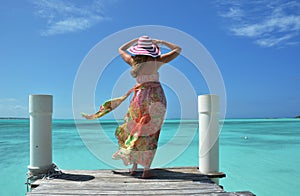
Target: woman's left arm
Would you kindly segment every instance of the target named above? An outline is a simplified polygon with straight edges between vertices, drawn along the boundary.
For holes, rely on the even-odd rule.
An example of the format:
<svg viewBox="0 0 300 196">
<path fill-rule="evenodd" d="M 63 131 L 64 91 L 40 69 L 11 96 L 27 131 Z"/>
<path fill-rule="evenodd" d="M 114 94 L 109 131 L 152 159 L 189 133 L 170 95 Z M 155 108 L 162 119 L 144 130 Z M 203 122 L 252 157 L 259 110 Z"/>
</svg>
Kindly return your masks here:
<svg viewBox="0 0 300 196">
<path fill-rule="evenodd" d="M 130 54 L 129 54 L 125 51 L 132 45 L 138 41 L 138 38 L 136 38 L 124 44 L 119 48 L 119 52 L 123 60 L 131 66 L 132 66 L 132 62 L 133 60 Z"/>
<path fill-rule="evenodd" d="M 174 59 L 180 54 L 182 49 L 177 45 L 173 43 L 162 40 L 155 40 L 155 43 L 158 44 L 164 44 L 166 46 L 171 49 L 171 51 L 165 54 L 163 54 L 160 56 L 160 60 L 163 64 L 166 63 L 167 63 Z"/>
</svg>

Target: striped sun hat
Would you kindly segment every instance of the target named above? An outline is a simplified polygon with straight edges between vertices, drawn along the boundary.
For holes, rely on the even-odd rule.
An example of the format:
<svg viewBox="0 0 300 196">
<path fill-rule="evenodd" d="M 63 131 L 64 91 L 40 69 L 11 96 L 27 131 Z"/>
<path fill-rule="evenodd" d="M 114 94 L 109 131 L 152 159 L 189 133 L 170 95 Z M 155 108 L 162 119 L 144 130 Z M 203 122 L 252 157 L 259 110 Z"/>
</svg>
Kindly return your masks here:
<svg viewBox="0 0 300 196">
<path fill-rule="evenodd" d="M 127 51 L 131 53 L 131 54 L 138 55 L 146 55 L 150 56 L 155 57 L 159 56 L 161 54 L 160 50 L 158 46 L 152 43 L 152 39 L 148 36 L 143 36 L 139 37 L 137 44 L 127 49 Z"/>
</svg>

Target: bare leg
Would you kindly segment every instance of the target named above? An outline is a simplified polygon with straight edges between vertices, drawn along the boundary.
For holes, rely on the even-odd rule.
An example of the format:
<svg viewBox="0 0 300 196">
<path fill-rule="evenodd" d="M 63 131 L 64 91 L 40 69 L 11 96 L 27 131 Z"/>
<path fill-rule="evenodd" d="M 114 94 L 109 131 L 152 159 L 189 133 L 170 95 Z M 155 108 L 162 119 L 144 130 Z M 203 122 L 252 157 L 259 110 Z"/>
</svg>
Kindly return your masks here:
<svg viewBox="0 0 300 196">
<path fill-rule="evenodd" d="M 137 163 L 134 163 L 131 170 L 130 175 L 135 175 L 136 173 L 137 167 Z"/>
<path fill-rule="evenodd" d="M 150 172 L 150 168 L 146 168 L 145 166 L 144 171 L 142 175 L 142 178 L 145 179 L 150 178 L 154 176 L 154 174 Z"/>
</svg>

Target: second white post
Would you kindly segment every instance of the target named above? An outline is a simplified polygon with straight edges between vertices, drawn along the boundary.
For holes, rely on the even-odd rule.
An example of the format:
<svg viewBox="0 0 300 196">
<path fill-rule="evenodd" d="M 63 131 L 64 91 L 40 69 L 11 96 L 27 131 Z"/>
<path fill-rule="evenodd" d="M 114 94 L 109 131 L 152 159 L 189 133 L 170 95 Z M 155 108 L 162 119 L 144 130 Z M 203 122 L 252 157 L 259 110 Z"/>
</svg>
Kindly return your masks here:
<svg viewBox="0 0 300 196">
<path fill-rule="evenodd" d="M 219 97 L 216 95 L 199 95 L 198 98 L 199 125 L 199 168 L 200 172 L 204 174 L 208 174 L 216 172 L 219 172 Z M 214 182 L 219 183 L 218 179 L 212 179 Z"/>
</svg>

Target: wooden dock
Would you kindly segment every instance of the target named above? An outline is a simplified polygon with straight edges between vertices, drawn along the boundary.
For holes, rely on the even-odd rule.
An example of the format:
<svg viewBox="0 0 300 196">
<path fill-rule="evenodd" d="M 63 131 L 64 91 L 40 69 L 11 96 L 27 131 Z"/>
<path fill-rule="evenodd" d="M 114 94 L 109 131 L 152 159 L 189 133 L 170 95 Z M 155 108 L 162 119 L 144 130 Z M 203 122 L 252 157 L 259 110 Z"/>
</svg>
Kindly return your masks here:
<svg viewBox="0 0 300 196">
<path fill-rule="evenodd" d="M 27 196 L 50 195 L 121 195 L 202 195 L 225 196 L 253 196 L 254 194 L 248 191 L 240 192 L 226 192 L 219 186 L 210 180 L 210 178 L 206 175 L 200 174 L 198 168 L 194 167 L 182 167 L 178 168 L 169 168 L 153 169 L 152 172 L 156 174 L 153 178 L 147 179 L 141 179 L 142 170 L 137 172 L 136 176 L 130 176 L 128 170 L 66 170 L 61 172 L 63 173 L 52 179 L 41 179 L 37 180 L 31 184 L 32 190 L 26 194 Z"/>
</svg>

